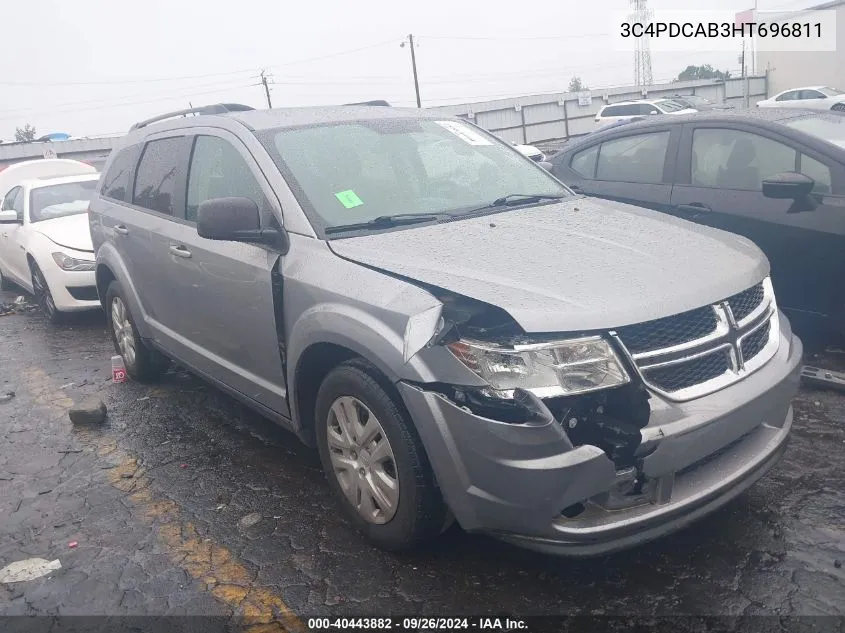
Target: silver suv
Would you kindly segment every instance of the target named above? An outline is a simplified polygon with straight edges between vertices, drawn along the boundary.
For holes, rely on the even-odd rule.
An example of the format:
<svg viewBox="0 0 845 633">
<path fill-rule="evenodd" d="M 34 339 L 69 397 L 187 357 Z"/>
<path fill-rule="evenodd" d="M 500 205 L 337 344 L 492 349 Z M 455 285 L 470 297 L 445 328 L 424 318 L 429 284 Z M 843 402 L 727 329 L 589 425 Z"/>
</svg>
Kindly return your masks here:
<svg viewBox="0 0 845 633">
<path fill-rule="evenodd" d="M 579 196 L 509 145 L 466 121 L 431 112 L 380 107 L 333 107 L 260 111 L 222 105 L 167 115 L 136 125 L 108 161 L 89 214 L 97 264 L 96 281 L 115 344 L 133 378 L 154 379 L 174 359 L 317 447 L 332 491 L 353 522 L 378 546 L 397 550 L 436 536 L 455 519 L 462 526 L 540 551 L 586 556 L 629 547 L 678 529 L 736 497 L 776 463 L 787 445 L 803 347 L 776 306 L 765 256 L 746 239 L 643 209 Z"/>
</svg>

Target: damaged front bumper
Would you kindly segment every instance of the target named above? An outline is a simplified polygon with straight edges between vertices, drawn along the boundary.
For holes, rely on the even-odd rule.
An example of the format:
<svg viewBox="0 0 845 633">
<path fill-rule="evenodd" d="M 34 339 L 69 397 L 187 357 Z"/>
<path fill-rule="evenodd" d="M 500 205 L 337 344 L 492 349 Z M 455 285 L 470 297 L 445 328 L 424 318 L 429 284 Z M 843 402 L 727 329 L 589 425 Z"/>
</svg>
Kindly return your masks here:
<svg viewBox="0 0 845 633">
<path fill-rule="evenodd" d="M 765 366 L 734 385 L 688 403 L 668 402 L 655 395 L 649 425 L 642 429 L 642 441 L 636 473 L 641 485 L 630 508 L 614 492 L 627 482 L 631 469 L 619 470 L 603 450 L 591 444 L 573 447 L 561 423 L 553 419 L 518 424 L 481 417 L 436 391 L 403 382 L 397 385 L 420 433 L 446 501 L 464 530 L 485 532 L 521 546 L 550 553 L 578 556 L 597 555 L 635 546 L 681 528 L 730 501 L 764 475 L 784 453 L 792 422 L 791 400 L 798 389 L 802 346 L 783 318 L 779 351 Z"/>
</svg>

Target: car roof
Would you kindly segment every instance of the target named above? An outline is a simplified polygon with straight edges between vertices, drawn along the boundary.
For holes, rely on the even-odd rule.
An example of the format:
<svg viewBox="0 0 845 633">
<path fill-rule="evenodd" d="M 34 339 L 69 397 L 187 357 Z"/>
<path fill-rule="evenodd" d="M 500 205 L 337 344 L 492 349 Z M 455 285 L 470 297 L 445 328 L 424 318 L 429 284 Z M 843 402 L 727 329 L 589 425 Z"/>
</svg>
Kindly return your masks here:
<svg viewBox="0 0 845 633">
<path fill-rule="evenodd" d="M 98 180 L 101 174 L 97 173 L 95 174 L 88 174 L 59 177 L 40 179 L 27 179 L 20 184 L 23 186 L 27 186 L 32 189 L 49 186 L 79 182 Z"/>
<path fill-rule="evenodd" d="M 368 120 L 407 119 L 432 120 L 458 119 L 452 115 L 414 108 L 399 108 L 395 107 L 346 105 L 347 106 L 320 106 L 262 109 L 224 112 L 211 114 L 199 114 L 195 116 L 164 119 L 131 131 L 128 136 L 135 140 L 145 137 L 154 132 L 176 127 L 190 127 L 206 125 L 221 118 L 239 121 L 249 128 L 255 131 L 280 128 L 287 128 Z"/>
<path fill-rule="evenodd" d="M 779 123 L 786 120 L 815 115 L 823 115 L 828 113 L 804 108 L 762 108 L 747 110 L 717 110 L 675 115 L 670 117 L 653 117 L 631 122 L 623 126 L 615 126 L 607 130 L 601 129 L 577 139 L 565 147 L 560 153 L 568 152 L 572 149 L 591 143 L 605 136 L 620 134 L 623 129 L 625 134 L 637 130 L 647 130 L 656 127 L 681 125 L 688 122 L 749 122 L 761 124 L 765 127 L 773 128 L 773 124 Z M 839 116 L 835 112 L 832 116 Z"/>
</svg>

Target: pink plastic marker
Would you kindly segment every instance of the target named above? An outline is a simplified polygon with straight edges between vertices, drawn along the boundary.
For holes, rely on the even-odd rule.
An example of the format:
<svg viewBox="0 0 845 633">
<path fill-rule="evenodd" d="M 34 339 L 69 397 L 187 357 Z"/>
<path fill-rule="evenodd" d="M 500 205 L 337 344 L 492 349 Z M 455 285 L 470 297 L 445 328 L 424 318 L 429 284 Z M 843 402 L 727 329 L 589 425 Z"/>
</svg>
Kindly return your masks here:
<svg viewBox="0 0 845 633">
<path fill-rule="evenodd" d="M 123 383 L 127 381 L 127 376 L 124 362 L 120 355 L 116 355 L 111 357 L 113 378 L 113 383 Z"/>
</svg>

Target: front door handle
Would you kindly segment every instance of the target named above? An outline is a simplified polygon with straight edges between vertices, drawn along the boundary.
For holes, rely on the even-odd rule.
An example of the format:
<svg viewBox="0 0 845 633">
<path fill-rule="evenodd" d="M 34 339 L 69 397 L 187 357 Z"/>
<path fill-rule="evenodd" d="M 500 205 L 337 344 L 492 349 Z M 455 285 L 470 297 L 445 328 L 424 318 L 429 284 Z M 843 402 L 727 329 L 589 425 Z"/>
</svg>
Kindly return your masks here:
<svg viewBox="0 0 845 633">
<path fill-rule="evenodd" d="M 127 235 L 130 233 L 129 232 L 128 228 L 123 225 L 119 225 L 114 228 L 115 232 L 121 235 Z"/>
<path fill-rule="evenodd" d="M 693 203 L 689 204 L 680 204 L 675 207 L 677 211 L 684 213 L 690 213 L 695 214 L 705 212 L 711 212 L 712 210 L 710 206 L 700 203 Z"/>
<path fill-rule="evenodd" d="M 169 249 L 170 253 L 179 257 L 184 258 L 190 258 L 192 255 L 190 251 L 185 247 L 181 245 L 177 246 L 170 246 Z"/>
</svg>

